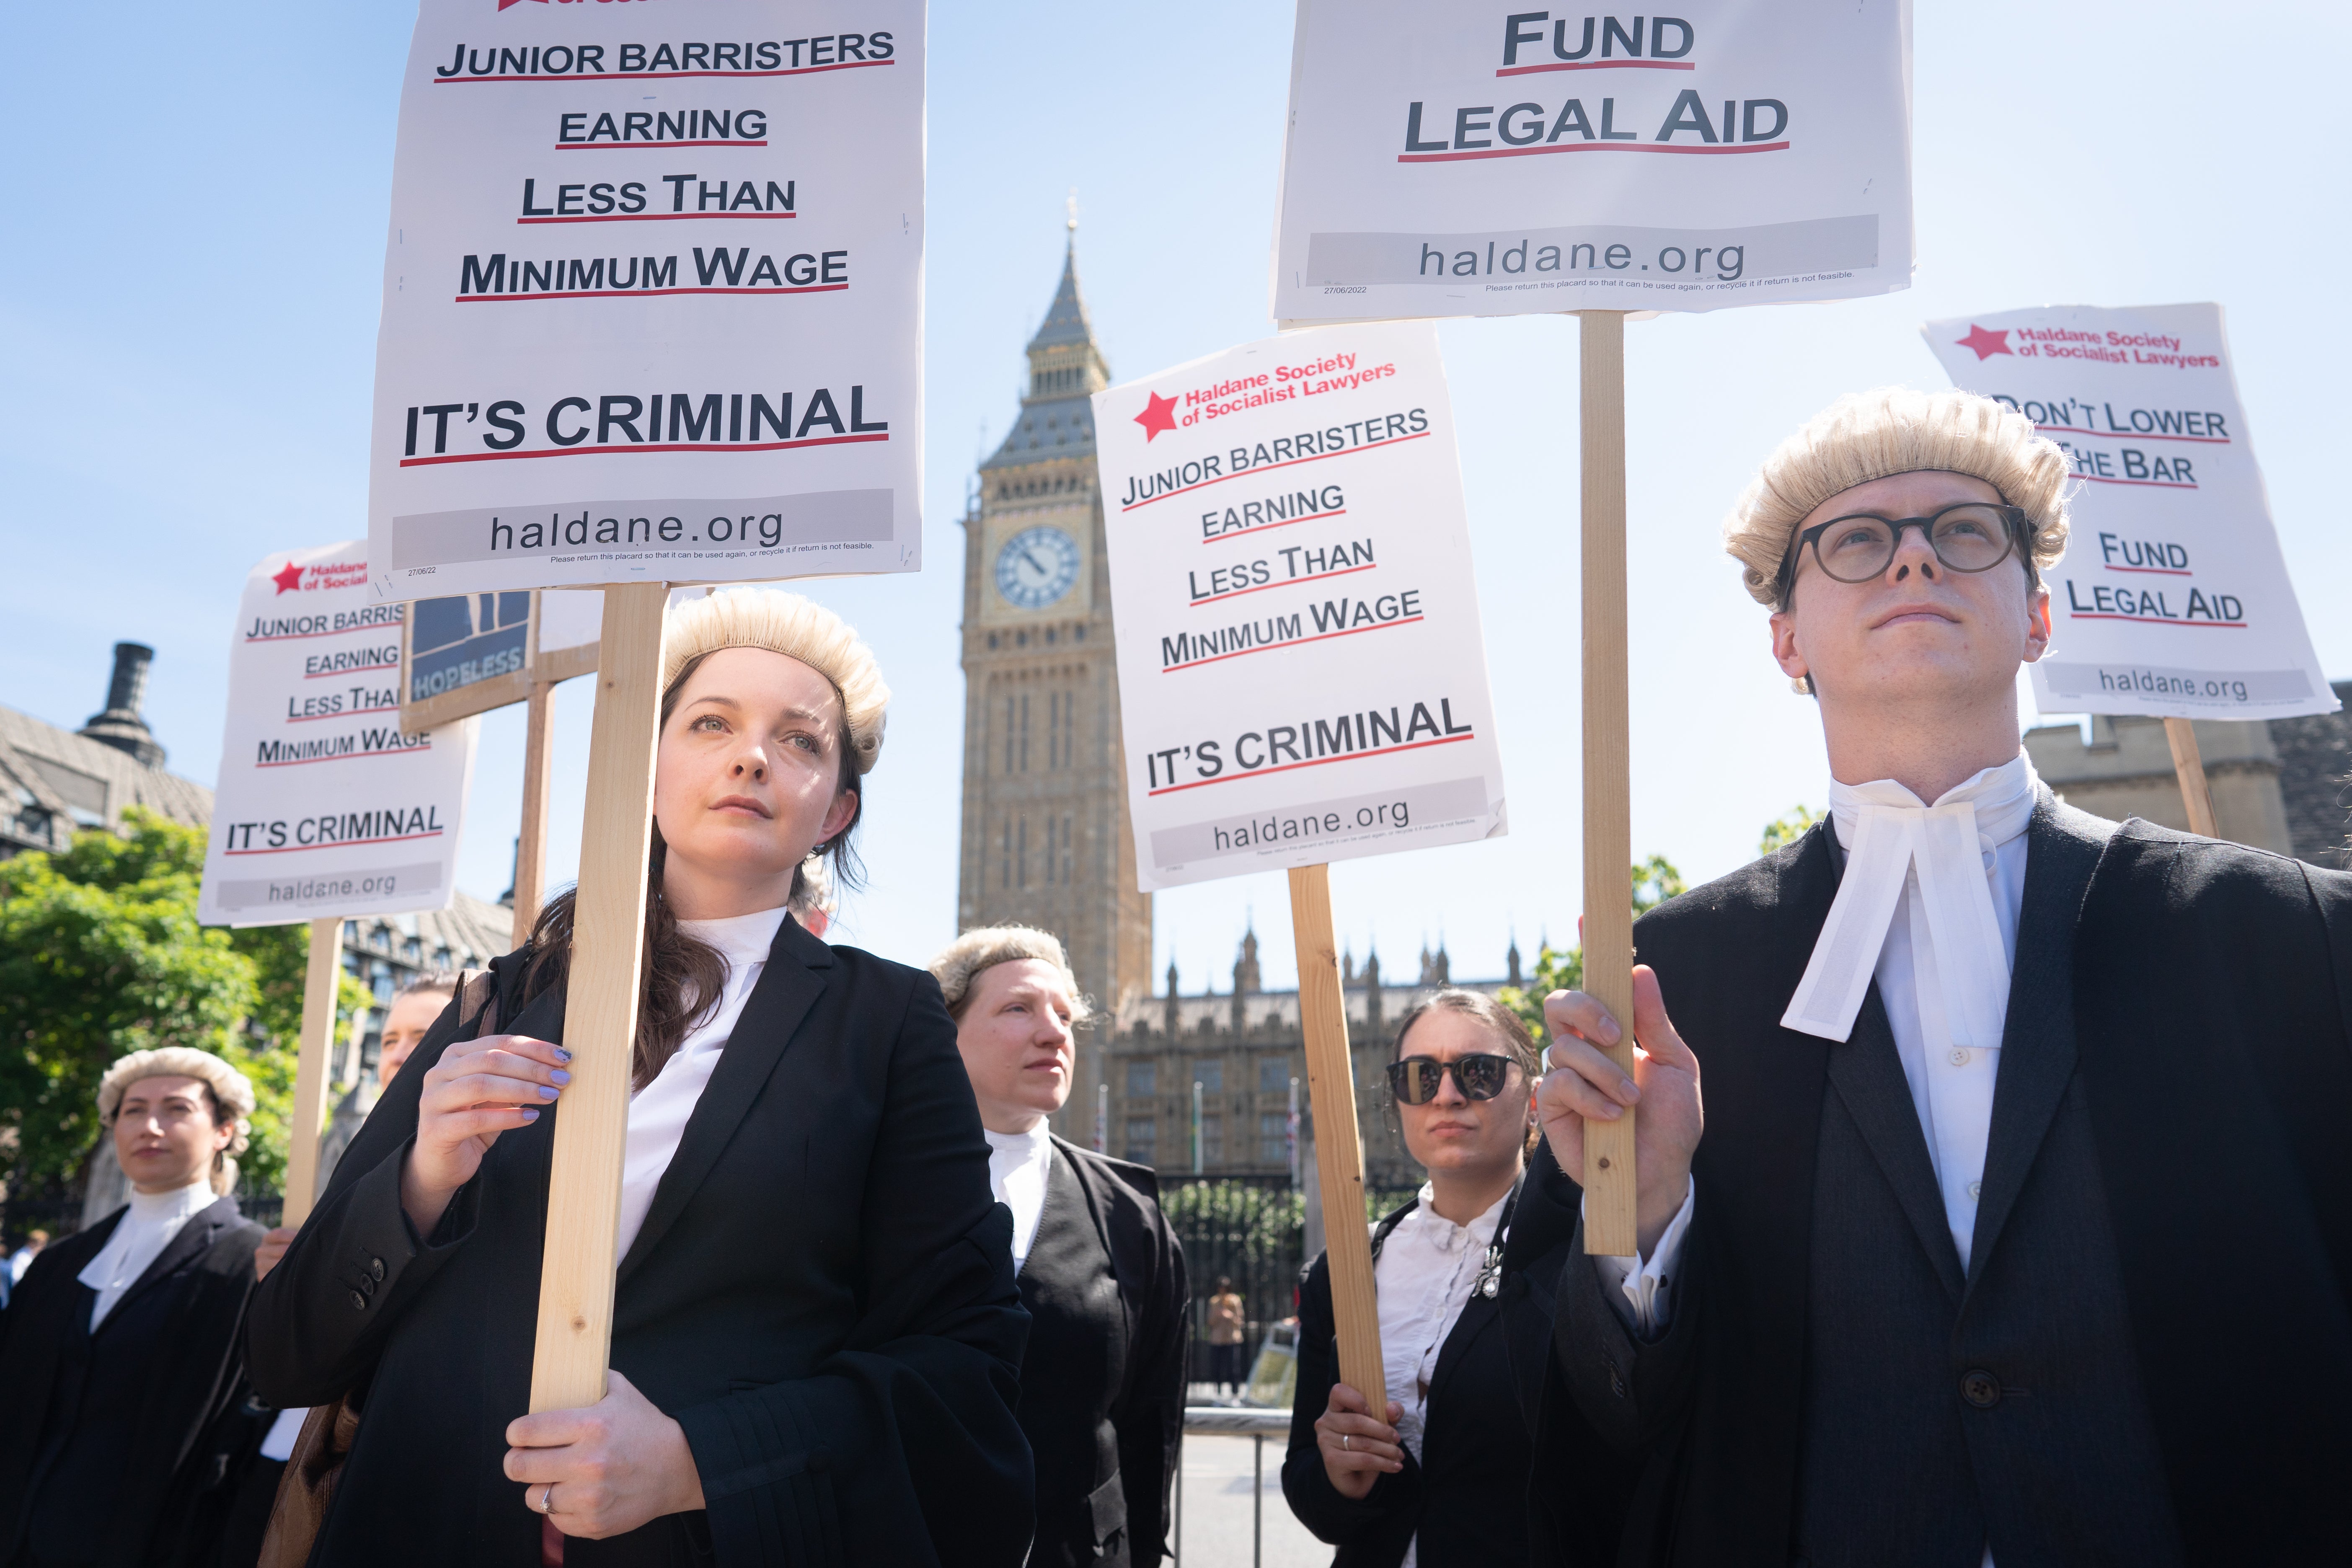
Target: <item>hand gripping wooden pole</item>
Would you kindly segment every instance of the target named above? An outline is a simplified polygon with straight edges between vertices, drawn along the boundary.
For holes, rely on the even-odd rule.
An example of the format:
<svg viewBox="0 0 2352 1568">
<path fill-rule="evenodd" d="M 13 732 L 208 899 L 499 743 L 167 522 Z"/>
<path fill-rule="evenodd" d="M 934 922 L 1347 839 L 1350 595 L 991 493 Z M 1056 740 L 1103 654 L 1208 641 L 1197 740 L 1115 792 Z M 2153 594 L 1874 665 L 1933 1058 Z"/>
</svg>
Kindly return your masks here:
<svg viewBox="0 0 2352 1568">
<path fill-rule="evenodd" d="M 306 1219 L 314 1203 L 324 1101 L 335 1036 L 341 919 L 319 919 L 310 921 L 293 1110 L 288 1131 L 288 1160 L 284 1183 L 281 1226 L 297 1229 Z"/>
<path fill-rule="evenodd" d="M 1315 865 L 1288 871 L 1305 1056 L 1315 1128 L 1314 1148 L 1321 1189 L 1340 1380 L 1364 1395 L 1370 1414 L 1385 1421 L 1385 1379 L 1364 1196 L 1364 1177 L 1343 991 L 1332 920 L 1328 866 Z"/>
<path fill-rule="evenodd" d="M 2200 751 L 2194 733 L 2192 721 L 2183 718 L 2167 718 L 2164 722 L 2192 833 L 2210 838 L 2219 837 L 2208 779 L 2202 765 Z"/>
<path fill-rule="evenodd" d="M 1617 1017 L 1624 1032 L 1609 1056 L 1630 1078 L 1633 1071 L 1630 757 L 1625 516 L 1623 311 L 1585 310 L 1580 317 L 1581 626 L 1583 779 L 1583 989 Z M 1637 1253 L 1634 1109 L 1612 1122 L 1588 1121 L 1585 1127 L 1584 1215 L 1586 1252 L 1592 1256 L 1629 1256 Z"/>
<path fill-rule="evenodd" d="M 593 1406 L 606 1392 L 620 1195 L 634 1036 L 638 1007 L 667 584 L 635 582 L 605 589 L 564 1032 L 572 1079 L 557 1105 L 530 1397 L 532 1412 Z"/>
</svg>

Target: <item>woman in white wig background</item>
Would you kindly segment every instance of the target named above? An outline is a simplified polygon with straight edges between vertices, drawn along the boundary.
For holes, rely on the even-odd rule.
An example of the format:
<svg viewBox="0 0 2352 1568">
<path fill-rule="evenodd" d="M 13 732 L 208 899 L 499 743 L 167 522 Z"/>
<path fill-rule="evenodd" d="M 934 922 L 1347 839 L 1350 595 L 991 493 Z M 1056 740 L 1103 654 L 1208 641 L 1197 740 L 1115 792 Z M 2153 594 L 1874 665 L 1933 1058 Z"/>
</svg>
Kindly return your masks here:
<svg viewBox="0 0 2352 1568">
<path fill-rule="evenodd" d="M 246 1408 L 241 1330 L 254 1285 L 252 1257 L 264 1231 L 243 1217 L 232 1194 L 256 1098 L 248 1079 L 217 1055 L 190 1047 L 131 1052 L 111 1065 L 99 1089 L 99 1114 L 132 1188 L 128 1204 L 95 1225 L 43 1250 L 33 1261 L 0 1325 L 0 1563 L 149 1564 L 207 1562 L 236 1490 L 236 1468 L 266 1414 Z"/>
<path fill-rule="evenodd" d="M 350 1444 L 322 1510 L 278 1509 L 281 1528 L 317 1531 L 313 1562 L 346 1563 L 1020 1563 L 1030 1535 L 1031 1459 L 1013 1413 L 1026 1319 L 1014 1290 L 1007 1214 L 991 1197 L 987 1144 L 938 985 L 928 973 L 816 940 L 789 912 L 814 857 L 847 884 L 866 781 L 880 753 L 887 690 L 868 650 L 835 616 L 798 595 L 761 589 L 719 593 L 673 611 L 665 645 L 645 956 L 622 1194 L 610 1394 L 593 1409 L 526 1415 L 554 1120 L 564 1112 L 564 1003 L 574 910 L 569 894 L 551 902 L 529 943 L 462 992 L 352 1142 L 322 1201 L 257 1299 L 251 1339 L 256 1387 L 273 1403 L 320 1406 L 296 1451 L 289 1492 L 334 1469 L 338 1429 Z"/>
</svg>

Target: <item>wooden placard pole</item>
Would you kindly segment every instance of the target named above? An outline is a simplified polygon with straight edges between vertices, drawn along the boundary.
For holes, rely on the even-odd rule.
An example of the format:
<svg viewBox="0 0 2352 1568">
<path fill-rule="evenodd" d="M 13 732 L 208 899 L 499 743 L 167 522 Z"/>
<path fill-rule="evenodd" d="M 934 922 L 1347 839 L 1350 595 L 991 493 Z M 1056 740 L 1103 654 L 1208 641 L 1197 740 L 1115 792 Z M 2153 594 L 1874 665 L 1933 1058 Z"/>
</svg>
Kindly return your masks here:
<svg viewBox="0 0 2352 1568">
<path fill-rule="evenodd" d="M 1610 1057 L 1630 1077 L 1633 1070 L 1629 697 L 1627 638 L 1623 344 L 1624 311 L 1580 310 L 1583 785 L 1583 988 L 1618 1018 L 1624 1031 Z M 1629 1256 L 1637 1253 L 1634 1110 L 1612 1122 L 1586 1121 L 1583 1170 L 1585 1247 L 1591 1256 Z"/>
<path fill-rule="evenodd" d="M 606 587 L 603 613 L 598 695 L 593 723 L 565 1029 L 572 1078 L 557 1108 L 530 1396 L 531 1411 L 586 1407 L 606 1394 L 620 1194 L 634 1038 L 638 1007 L 667 584 L 634 583 Z"/>
<path fill-rule="evenodd" d="M 523 946 L 539 917 L 545 878 L 548 816 L 551 768 L 551 730 L 553 681 L 533 680 L 527 702 L 526 748 L 521 813 L 515 867 L 511 945 L 518 950 Z"/>
<path fill-rule="evenodd" d="M 2164 723 L 2192 833 L 2210 838 L 2219 837 L 2209 783 L 2201 761 L 2201 753 L 2194 733 L 2192 721 L 2183 718 L 2166 718 Z"/>
<path fill-rule="evenodd" d="M 1364 1176 L 1343 992 L 1331 910 L 1328 865 L 1315 865 L 1288 870 L 1305 1057 L 1315 1125 L 1314 1146 L 1321 1189 L 1340 1380 L 1362 1394 L 1374 1416 L 1385 1420 L 1385 1377 L 1364 1196 Z"/>
<path fill-rule="evenodd" d="M 299 1228 L 313 1206 L 317 1180 L 320 1136 L 336 1027 L 341 919 L 328 918 L 310 921 L 292 1117 L 288 1131 L 288 1162 L 283 1191 L 282 1227 Z"/>
</svg>

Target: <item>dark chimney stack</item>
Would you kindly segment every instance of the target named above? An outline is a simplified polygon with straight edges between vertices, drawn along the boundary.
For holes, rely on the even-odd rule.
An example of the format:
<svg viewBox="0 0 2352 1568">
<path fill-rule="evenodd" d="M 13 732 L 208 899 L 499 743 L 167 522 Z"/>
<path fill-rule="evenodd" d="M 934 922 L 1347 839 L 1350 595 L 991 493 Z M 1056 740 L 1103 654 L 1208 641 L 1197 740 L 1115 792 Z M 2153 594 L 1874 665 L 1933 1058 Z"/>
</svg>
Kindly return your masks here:
<svg viewBox="0 0 2352 1568">
<path fill-rule="evenodd" d="M 91 717 L 79 732 L 84 736 L 127 753 L 145 766 L 161 768 L 165 759 L 165 749 L 155 740 L 140 711 L 154 650 L 146 645 L 127 641 L 115 644 L 113 667 L 106 710 Z"/>
</svg>

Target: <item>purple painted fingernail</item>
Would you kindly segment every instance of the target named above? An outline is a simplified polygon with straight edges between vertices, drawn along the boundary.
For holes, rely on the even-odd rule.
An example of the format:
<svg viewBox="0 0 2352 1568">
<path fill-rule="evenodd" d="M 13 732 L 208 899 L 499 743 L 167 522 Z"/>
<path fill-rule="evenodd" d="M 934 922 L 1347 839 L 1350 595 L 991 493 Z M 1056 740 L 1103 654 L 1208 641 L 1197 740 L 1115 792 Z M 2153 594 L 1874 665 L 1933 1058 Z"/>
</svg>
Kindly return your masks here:
<svg viewBox="0 0 2352 1568">
<path fill-rule="evenodd" d="M 555 1053 L 560 1059 L 567 1062 L 572 1059 L 573 1053 L 558 1044 L 554 1048 Z"/>
<path fill-rule="evenodd" d="M 560 1090 L 553 1087 L 542 1085 L 538 1087 L 538 1094 L 544 1100 L 552 1100 L 558 1097 Z"/>
<path fill-rule="evenodd" d="M 572 1079 L 572 1075 L 566 1070 L 558 1068 L 552 1070 L 551 1076 L 558 1085 L 568 1084 Z"/>
<path fill-rule="evenodd" d="M 522 1119 L 526 1123 L 536 1121 L 541 1112 L 536 1109 L 522 1109 L 520 1112 Z"/>
</svg>

